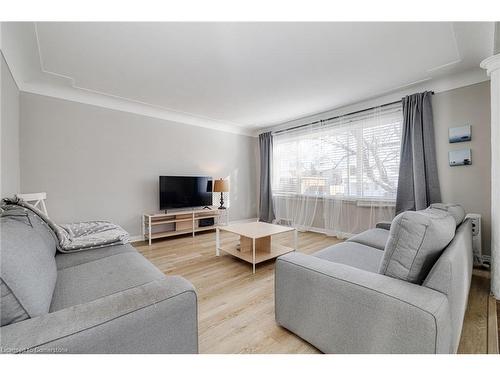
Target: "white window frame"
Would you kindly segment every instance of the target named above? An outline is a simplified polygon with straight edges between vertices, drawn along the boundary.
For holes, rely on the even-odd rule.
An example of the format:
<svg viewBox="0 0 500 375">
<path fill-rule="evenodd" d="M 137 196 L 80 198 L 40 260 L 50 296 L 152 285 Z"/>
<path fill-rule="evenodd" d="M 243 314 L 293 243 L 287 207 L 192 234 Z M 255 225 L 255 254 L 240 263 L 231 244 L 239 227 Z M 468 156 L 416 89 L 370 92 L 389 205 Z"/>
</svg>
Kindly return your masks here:
<svg viewBox="0 0 500 375">
<path fill-rule="evenodd" d="M 361 191 L 360 195 L 350 194 L 351 184 L 347 181 L 348 194 L 338 195 L 323 194 L 319 195 L 313 194 L 306 194 L 298 192 L 290 192 L 278 191 L 274 192 L 275 184 L 275 175 L 272 176 L 273 190 L 273 196 L 282 198 L 307 197 L 316 198 L 322 200 L 339 200 L 356 202 L 360 206 L 373 202 L 378 205 L 383 206 L 395 206 L 396 192 L 393 197 L 387 197 L 364 195 L 364 179 L 367 177 L 363 175 L 362 161 L 360 160 L 363 156 L 359 151 L 363 147 L 358 143 L 362 142 L 362 137 L 357 136 L 356 139 L 358 144 L 356 148 L 356 158 L 358 158 L 356 165 L 356 183 L 358 187 L 357 191 Z M 399 117 L 399 142 L 401 141 L 402 125 L 402 109 L 399 103 L 383 109 L 370 110 L 336 119 L 329 123 L 321 123 L 315 126 L 311 126 L 307 129 L 300 128 L 286 132 L 290 140 L 304 138 L 317 132 L 319 138 L 322 131 L 328 132 L 330 128 L 334 131 L 336 127 L 340 126 L 344 128 L 350 128 L 349 123 L 354 123 L 352 126 L 357 128 L 358 131 L 365 129 L 373 128 L 373 125 L 366 126 L 360 125 L 360 118 L 368 119 L 373 118 L 376 122 L 376 117 L 384 119 L 387 114 L 395 115 L 393 118 Z M 274 137 L 274 147 L 278 147 L 280 135 Z M 274 170 L 276 166 L 276 159 L 272 163 Z M 351 173 L 347 172 L 347 179 L 351 178 Z M 347 168 L 350 168 L 350 163 L 347 161 Z M 296 188 L 300 188 L 300 183 L 298 183 Z M 400 148 L 396 151 L 400 154 Z M 397 180 L 395 189 L 397 190 Z M 348 154 L 347 158 L 351 157 Z M 386 118 L 390 119 L 390 116 Z"/>
</svg>

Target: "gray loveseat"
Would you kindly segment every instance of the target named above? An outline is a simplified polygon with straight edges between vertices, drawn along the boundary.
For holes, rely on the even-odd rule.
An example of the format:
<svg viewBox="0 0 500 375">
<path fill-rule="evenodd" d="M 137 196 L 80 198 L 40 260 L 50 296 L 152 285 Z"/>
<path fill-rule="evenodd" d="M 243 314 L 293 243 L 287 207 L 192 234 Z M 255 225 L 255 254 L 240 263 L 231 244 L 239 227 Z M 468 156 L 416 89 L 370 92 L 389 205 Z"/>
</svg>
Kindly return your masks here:
<svg viewBox="0 0 500 375">
<path fill-rule="evenodd" d="M 57 252 L 53 236 L 44 223 L 31 213 L 17 217 L 1 217 L 1 307 L 0 352 L 7 353 L 198 353 L 197 310 L 197 297 L 192 285 L 181 277 L 168 277 L 150 263 L 129 244 L 65 254 Z"/>
<path fill-rule="evenodd" d="M 472 272 L 472 241 L 470 220 L 464 220 L 465 214 L 460 206 L 439 204 L 425 211 L 402 213 L 395 218 L 389 230 L 378 228 L 372 229 L 355 236 L 346 241 L 310 255 L 295 252 L 277 258 L 275 278 L 275 311 L 277 323 L 298 335 L 325 353 L 457 353 L 466 308 Z"/>
</svg>

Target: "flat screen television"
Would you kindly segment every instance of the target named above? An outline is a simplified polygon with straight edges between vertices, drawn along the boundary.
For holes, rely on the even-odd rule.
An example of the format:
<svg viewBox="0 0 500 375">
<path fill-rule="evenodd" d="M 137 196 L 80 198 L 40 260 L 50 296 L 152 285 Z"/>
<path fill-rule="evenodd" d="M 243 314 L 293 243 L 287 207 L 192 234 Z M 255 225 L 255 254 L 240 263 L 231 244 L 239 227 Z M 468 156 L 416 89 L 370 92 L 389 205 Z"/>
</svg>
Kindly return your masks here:
<svg viewBox="0 0 500 375">
<path fill-rule="evenodd" d="M 159 193 L 160 209 L 162 210 L 184 208 L 208 206 L 212 205 L 212 196 L 211 177 L 201 176 L 159 176 Z"/>
</svg>

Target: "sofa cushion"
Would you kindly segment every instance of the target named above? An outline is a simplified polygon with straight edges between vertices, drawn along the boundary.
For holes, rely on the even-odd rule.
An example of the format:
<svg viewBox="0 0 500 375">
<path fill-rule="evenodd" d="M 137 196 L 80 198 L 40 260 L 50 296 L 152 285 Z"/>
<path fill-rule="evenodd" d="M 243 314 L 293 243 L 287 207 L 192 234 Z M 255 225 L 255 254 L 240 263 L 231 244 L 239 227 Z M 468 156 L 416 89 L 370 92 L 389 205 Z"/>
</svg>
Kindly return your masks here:
<svg viewBox="0 0 500 375">
<path fill-rule="evenodd" d="M 58 276 L 50 311 L 57 311 L 72 306 L 84 303 L 153 281 L 164 278 L 165 275 L 135 250 L 131 252 L 124 252 L 68 267 L 58 270 Z M 115 247 L 108 247 L 100 250 L 110 250 Z M 76 256 L 76 252 L 67 256 Z"/>
<path fill-rule="evenodd" d="M 101 248 L 71 253 L 58 253 L 55 258 L 56 264 L 58 270 L 71 267 L 90 262 L 104 258 L 118 254 L 129 253 L 135 253 L 136 251 L 129 243 L 124 245 L 117 245 Z"/>
<path fill-rule="evenodd" d="M 384 251 L 389 235 L 389 231 L 384 229 L 374 228 L 375 229 L 370 229 L 363 232 L 352 237 L 351 237 L 346 241 L 350 242 L 354 242 L 379 249 Z"/>
<path fill-rule="evenodd" d="M 429 208 L 421 211 L 406 211 L 396 216 L 392 223 L 389 238 L 387 242 L 379 272 L 385 275 L 414 283 L 421 284 L 440 255 L 453 238 L 455 234 L 455 219 L 446 211 Z"/>
<path fill-rule="evenodd" d="M 30 317 L 34 317 L 48 313 L 57 277 L 57 270 L 54 255 L 55 247 L 49 236 L 44 237 L 43 232 L 39 234 L 34 228 L 37 224 L 25 213 L 19 212 L 18 215 L 1 216 L 0 269 L 0 278 L 2 282 L 2 313 L 1 324 L 4 325 Z"/>
<path fill-rule="evenodd" d="M 371 272 L 377 273 L 378 271 L 383 254 L 383 252 L 375 248 L 354 242 L 344 242 L 329 247 L 313 254 L 314 257 L 337 263 L 340 263 Z"/>
<path fill-rule="evenodd" d="M 457 204 L 453 204 L 447 203 L 449 204 L 439 203 L 433 203 L 435 204 L 431 204 L 430 208 L 439 209 L 447 212 L 452 215 L 456 223 L 457 228 L 464 220 L 466 214 L 464 209 L 461 205 Z"/>
</svg>

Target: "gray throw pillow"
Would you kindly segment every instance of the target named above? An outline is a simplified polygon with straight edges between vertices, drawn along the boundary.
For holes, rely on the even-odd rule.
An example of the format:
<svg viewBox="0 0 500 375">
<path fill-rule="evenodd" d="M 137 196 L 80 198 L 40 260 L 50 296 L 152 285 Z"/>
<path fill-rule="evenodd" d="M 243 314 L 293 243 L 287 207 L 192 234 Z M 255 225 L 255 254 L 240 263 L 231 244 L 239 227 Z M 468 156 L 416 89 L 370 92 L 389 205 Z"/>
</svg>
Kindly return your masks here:
<svg viewBox="0 0 500 375">
<path fill-rule="evenodd" d="M 454 237 L 456 228 L 455 219 L 447 211 L 429 208 L 421 211 L 406 211 L 396 216 L 392 222 L 389 237 L 384 251 L 384 255 L 379 269 L 379 273 L 413 283 L 421 284 L 437 259 Z"/>
<path fill-rule="evenodd" d="M 7 325 L 30 318 L 24 308 L 19 302 L 16 297 L 12 292 L 10 288 L 5 284 L 0 277 L 0 294 L 1 292 L 0 314 L 1 326 Z"/>
<path fill-rule="evenodd" d="M 43 228 L 26 212 L 19 212 L 15 215 L 1 216 L 0 257 L 1 320 L 1 326 L 48 313 L 50 306 L 57 276 L 54 240 L 44 232 Z"/>
<path fill-rule="evenodd" d="M 435 204 L 431 204 L 430 208 L 438 209 L 449 212 L 454 218 L 456 223 L 457 228 L 464 220 L 466 214 L 464 209 L 461 205 L 457 204 L 445 203 L 433 203 Z"/>
</svg>

